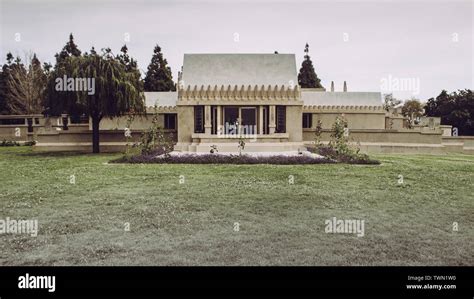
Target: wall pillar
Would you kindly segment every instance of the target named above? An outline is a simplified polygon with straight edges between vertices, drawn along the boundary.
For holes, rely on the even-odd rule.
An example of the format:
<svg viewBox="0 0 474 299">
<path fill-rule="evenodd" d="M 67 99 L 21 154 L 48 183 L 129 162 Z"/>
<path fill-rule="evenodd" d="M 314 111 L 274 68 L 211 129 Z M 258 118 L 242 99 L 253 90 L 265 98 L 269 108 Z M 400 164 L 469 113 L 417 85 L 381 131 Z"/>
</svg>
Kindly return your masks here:
<svg viewBox="0 0 474 299">
<path fill-rule="evenodd" d="M 222 134 L 224 133 L 222 127 L 222 106 L 218 105 L 217 108 L 217 135 Z"/>
<path fill-rule="evenodd" d="M 264 121 L 263 123 L 264 117 L 264 110 L 262 105 L 260 105 L 259 107 L 258 105 L 259 115 L 259 127 L 258 134 L 264 135 Z"/>
<path fill-rule="evenodd" d="M 271 105 L 270 107 L 269 105 L 269 134 L 273 134 L 275 133 L 276 123 L 276 107 L 275 105 Z"/>
<path fill-rule="evenodd" d="M 204 123 L 205 130 L 205 134 L 206 134 L 210 135 L 211 133 L 212 126 L 211 121 L 211 107 L 210 105 L 206 105 L 204 109 L 205 119 L 205 125 Z"/>
</svg>

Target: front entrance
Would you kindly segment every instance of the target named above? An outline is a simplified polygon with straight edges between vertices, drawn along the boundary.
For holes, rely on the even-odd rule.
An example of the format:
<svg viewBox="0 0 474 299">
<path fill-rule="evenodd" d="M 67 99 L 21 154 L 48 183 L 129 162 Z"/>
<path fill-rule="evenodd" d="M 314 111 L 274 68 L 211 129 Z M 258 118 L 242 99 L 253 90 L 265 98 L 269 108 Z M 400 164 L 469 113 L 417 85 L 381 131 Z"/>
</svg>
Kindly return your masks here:
<svg viewBox="0 0 474 299">
<path fill-rule="evenodd" d="M 253 134 L 257 134 L 257 111 L 256 107 L 241 107 L 240 110 L 241 120 L 242 120 L 241 124 L 242 134 L 247 135 Z"/>
<path fill-rule="evenodd" d="M 245 135 L 248 134 L 257 134 L 257 107 L 243 107 L 227 106 L 223 106 L 224 134 L 237 134 L 241 133 Z M 238 131 L 241 130 L 241 132 Z"/>
</svg>

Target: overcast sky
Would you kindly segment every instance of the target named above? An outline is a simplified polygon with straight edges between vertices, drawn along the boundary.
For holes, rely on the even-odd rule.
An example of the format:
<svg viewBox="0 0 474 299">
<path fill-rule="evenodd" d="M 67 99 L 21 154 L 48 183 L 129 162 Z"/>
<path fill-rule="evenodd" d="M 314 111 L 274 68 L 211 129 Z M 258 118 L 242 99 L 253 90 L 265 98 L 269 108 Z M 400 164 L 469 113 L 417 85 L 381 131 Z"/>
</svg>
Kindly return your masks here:
<svg viewBox="0 0 474 299">
<path fill-rule="evenodd" d="M 116 1 L 110 0 L 44 1 L 0 0 L 1 50 L 0 62 L 4 63 L 7 51 L 22 57 L 29 51 L 35 52 L 41 61 L 54 62 L 54 54 L 62 49 L 71 31 L 81 51 L 88 51 L 93 45 L 97 49 L 111 47 L 116 54 L 129 36 L 127 43 L 131 56 L 137 59 L 140 69 L 145 70 L 150 61 L 154 45 L 159 44 L 172 69 L 175 81 L 182 64 L 183 53 L 272 53 L 276 50 L 281 53 L 296 53 L 298 70 L 304 55 L 303 51 L 306 41 L 310 46 L 310 52 L 317 74 L 325 87 L 329 89 L 331 81 L 335 81 L 336 90 L 342 90 L 343 80 L 347 81 L 349 91 L 386 91 L 391 88 L 395 96 L 405 99 L 414 96 L 423 100 L 438 95 L 443 88 L 452 91 L 457 89 L 472 88 L 474 83 L 473 62 L 473 0 L 447 1 L 239 1 Z M 411 84 L 398 87 L 394 84 L 402 81 Z"/>
</svg>

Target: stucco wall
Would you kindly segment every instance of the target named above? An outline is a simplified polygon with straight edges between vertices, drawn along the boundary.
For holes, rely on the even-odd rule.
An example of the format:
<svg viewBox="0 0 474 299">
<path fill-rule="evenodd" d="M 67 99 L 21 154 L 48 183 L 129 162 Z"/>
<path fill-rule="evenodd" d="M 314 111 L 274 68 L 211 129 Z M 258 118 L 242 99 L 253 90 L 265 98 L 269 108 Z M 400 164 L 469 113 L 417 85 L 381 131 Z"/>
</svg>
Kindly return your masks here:
<svg viewBox="0 0 474 299">
<path fill-rule="evenodd" d="M 124 130 L 127 124 L 128 116 L 124 116 L 118 117 L 112 119 L 108 118 L 103 118 L 100 123 L 100 130 Z M 136 116 L 131 123 L 130 130 L 144 130 L 150 128 L 152 124 L 153 116 L 151 113 L 146 116 Z M 162 127 L 164 126 L 164 114 L 158 114 L 158 125 Z"/>
<path fill-rule="evenodd" d="M 400 131 L 390 130 L 365 130 L 349 129 L 349 138 L 351 141 L 360 142 L 383 143 L 415 143 L 419 144 L 423 143 L 428 144 L 441 144 L 442 138 L 441 132 L 435 133 L 428 133 L 411 130 Z M 304 129 L 303 136 L 305 141 L 314 141 L 314 130 Z M 323 130 L 321 141 L 329 141 L 330 139 L 331 130 Z"/>
<path fill-rule="evenodd" d="M 344 118 L 348 121 L 348 125 L 349 129 L 385 129 L 385 113 L 345 113 Z M 341 113 L 327 113 L 323 112 L 321 113 L 313 113 L 312 118 L 312 124 L 314 128 L 317 124 L 317 120 L 321 120 L 323 129 L 330 129 L 335 121 L 336 117 L 341 116 Z"/>
<path fill-rule="evenodd" d="M 292 142 L 299 142 L 303 140 L 302 131 L 302 106 L 287 106 L 286 109 L 286 132 L 289 133 L 289 141 Z"/>
<path fill-rule="evenodd" d="M 178 116 L 178 142 L 182 142 L 187 143 L 191 142 L 192 138 L 192 135 L 194 131 L 194 106 L 177 106 Z"/>
</svg>

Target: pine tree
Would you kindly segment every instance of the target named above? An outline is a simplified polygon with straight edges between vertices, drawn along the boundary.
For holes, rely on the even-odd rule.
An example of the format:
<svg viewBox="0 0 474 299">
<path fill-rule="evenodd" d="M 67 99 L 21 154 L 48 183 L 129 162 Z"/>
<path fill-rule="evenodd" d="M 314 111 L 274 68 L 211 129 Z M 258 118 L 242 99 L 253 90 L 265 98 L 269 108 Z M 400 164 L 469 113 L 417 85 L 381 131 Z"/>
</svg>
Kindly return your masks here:
<svg viewBox="0 0 474 299">
<path fill-rule="evenodd" d="M 320 82 L 320 80 L 317 76 L 314 69 L 313 64 L 308 53 L 309 53 L 309 46 L 306 42 L 304 53 L 305 52 L 304 60 L 303 60 L 301 69 L 300 70 L 298 76 L 298 81 L 299 85 L 303 88 L 321 88 L 323 87 Z"/>
<path fill-rule="evenodd" d="M 163 54 L 161 53 L 161 49 L 157 44 L 154 49 L 154 53 L 152 57 L 151 61 L 148 67 L 146 75 L 144 81 L 144 85 L 145 91 L 176 91 L 175 83 L 173 82 L 171 68 L 167 64 L 167 60 L 163 58 Z"/>
<path fill-rule="evenodd" d="M 58 73 L 71 73 L 73 69 L 66 69 L 71 66 L 67 61 L 68 58 L 73 57 L 80 57 L 82 53 L 74 42 L 74 38 L 72 33 L 70 33 L 68 41 L 61 51 L 55 55 L 56 61 L 53 70 L 48 70 L 48 81 L 45 93 L 46 93 L 44 104 L 44 114 L 48 116 L 55 110 L 52 106 L 51 101 L 55 96 L 56 92 L 54 88 L 56 84 L 55 81 Z M 75 95 L 71 93 L 64 93 L 64 102 L 70 102 L 75 100 Z M 72 115 L 81 115 L 86 112 L 82 110 L 73 111 L 71 108 L 68 112 Z M 81 107 L 76 106 L 77 109 Z M 67 111 L 63 111 L 64 113 Z"/>
<path fill-rule="evenodd" d="M 118 61 L 124 65 L 127 72 L 138 69 L 137 68 L 137 63 L 134 59 L 130 57 L 128 53 L 128 49 L 126 45 L 125 45 L 120 49 L 121 54 L 117 55 L 117 57 Z"/>
<path fill-rule="evenodd" d="M 63 48 L 60 53 L 55 54 L 57 64 L 58 64 L 68 57 L 73 56 L 77 57 L 81 55 L 81 52 L 78 47 L 74 42 L 74 38 L 72 32 L 69 37 L 69 40 Z"/>
<path fill-rule="evenodd" d="M 6 62 L 2 67 L 0 74 L 0 113 L 3 114 L 10 114 L 10 112 L 7 106 L 7 94 L 8 96 L 7 81 L 8 77 L 11 70 L 11 66 L 14 58 L 12 54 L 11 53 L 7 53 Z"/>
</svg>

